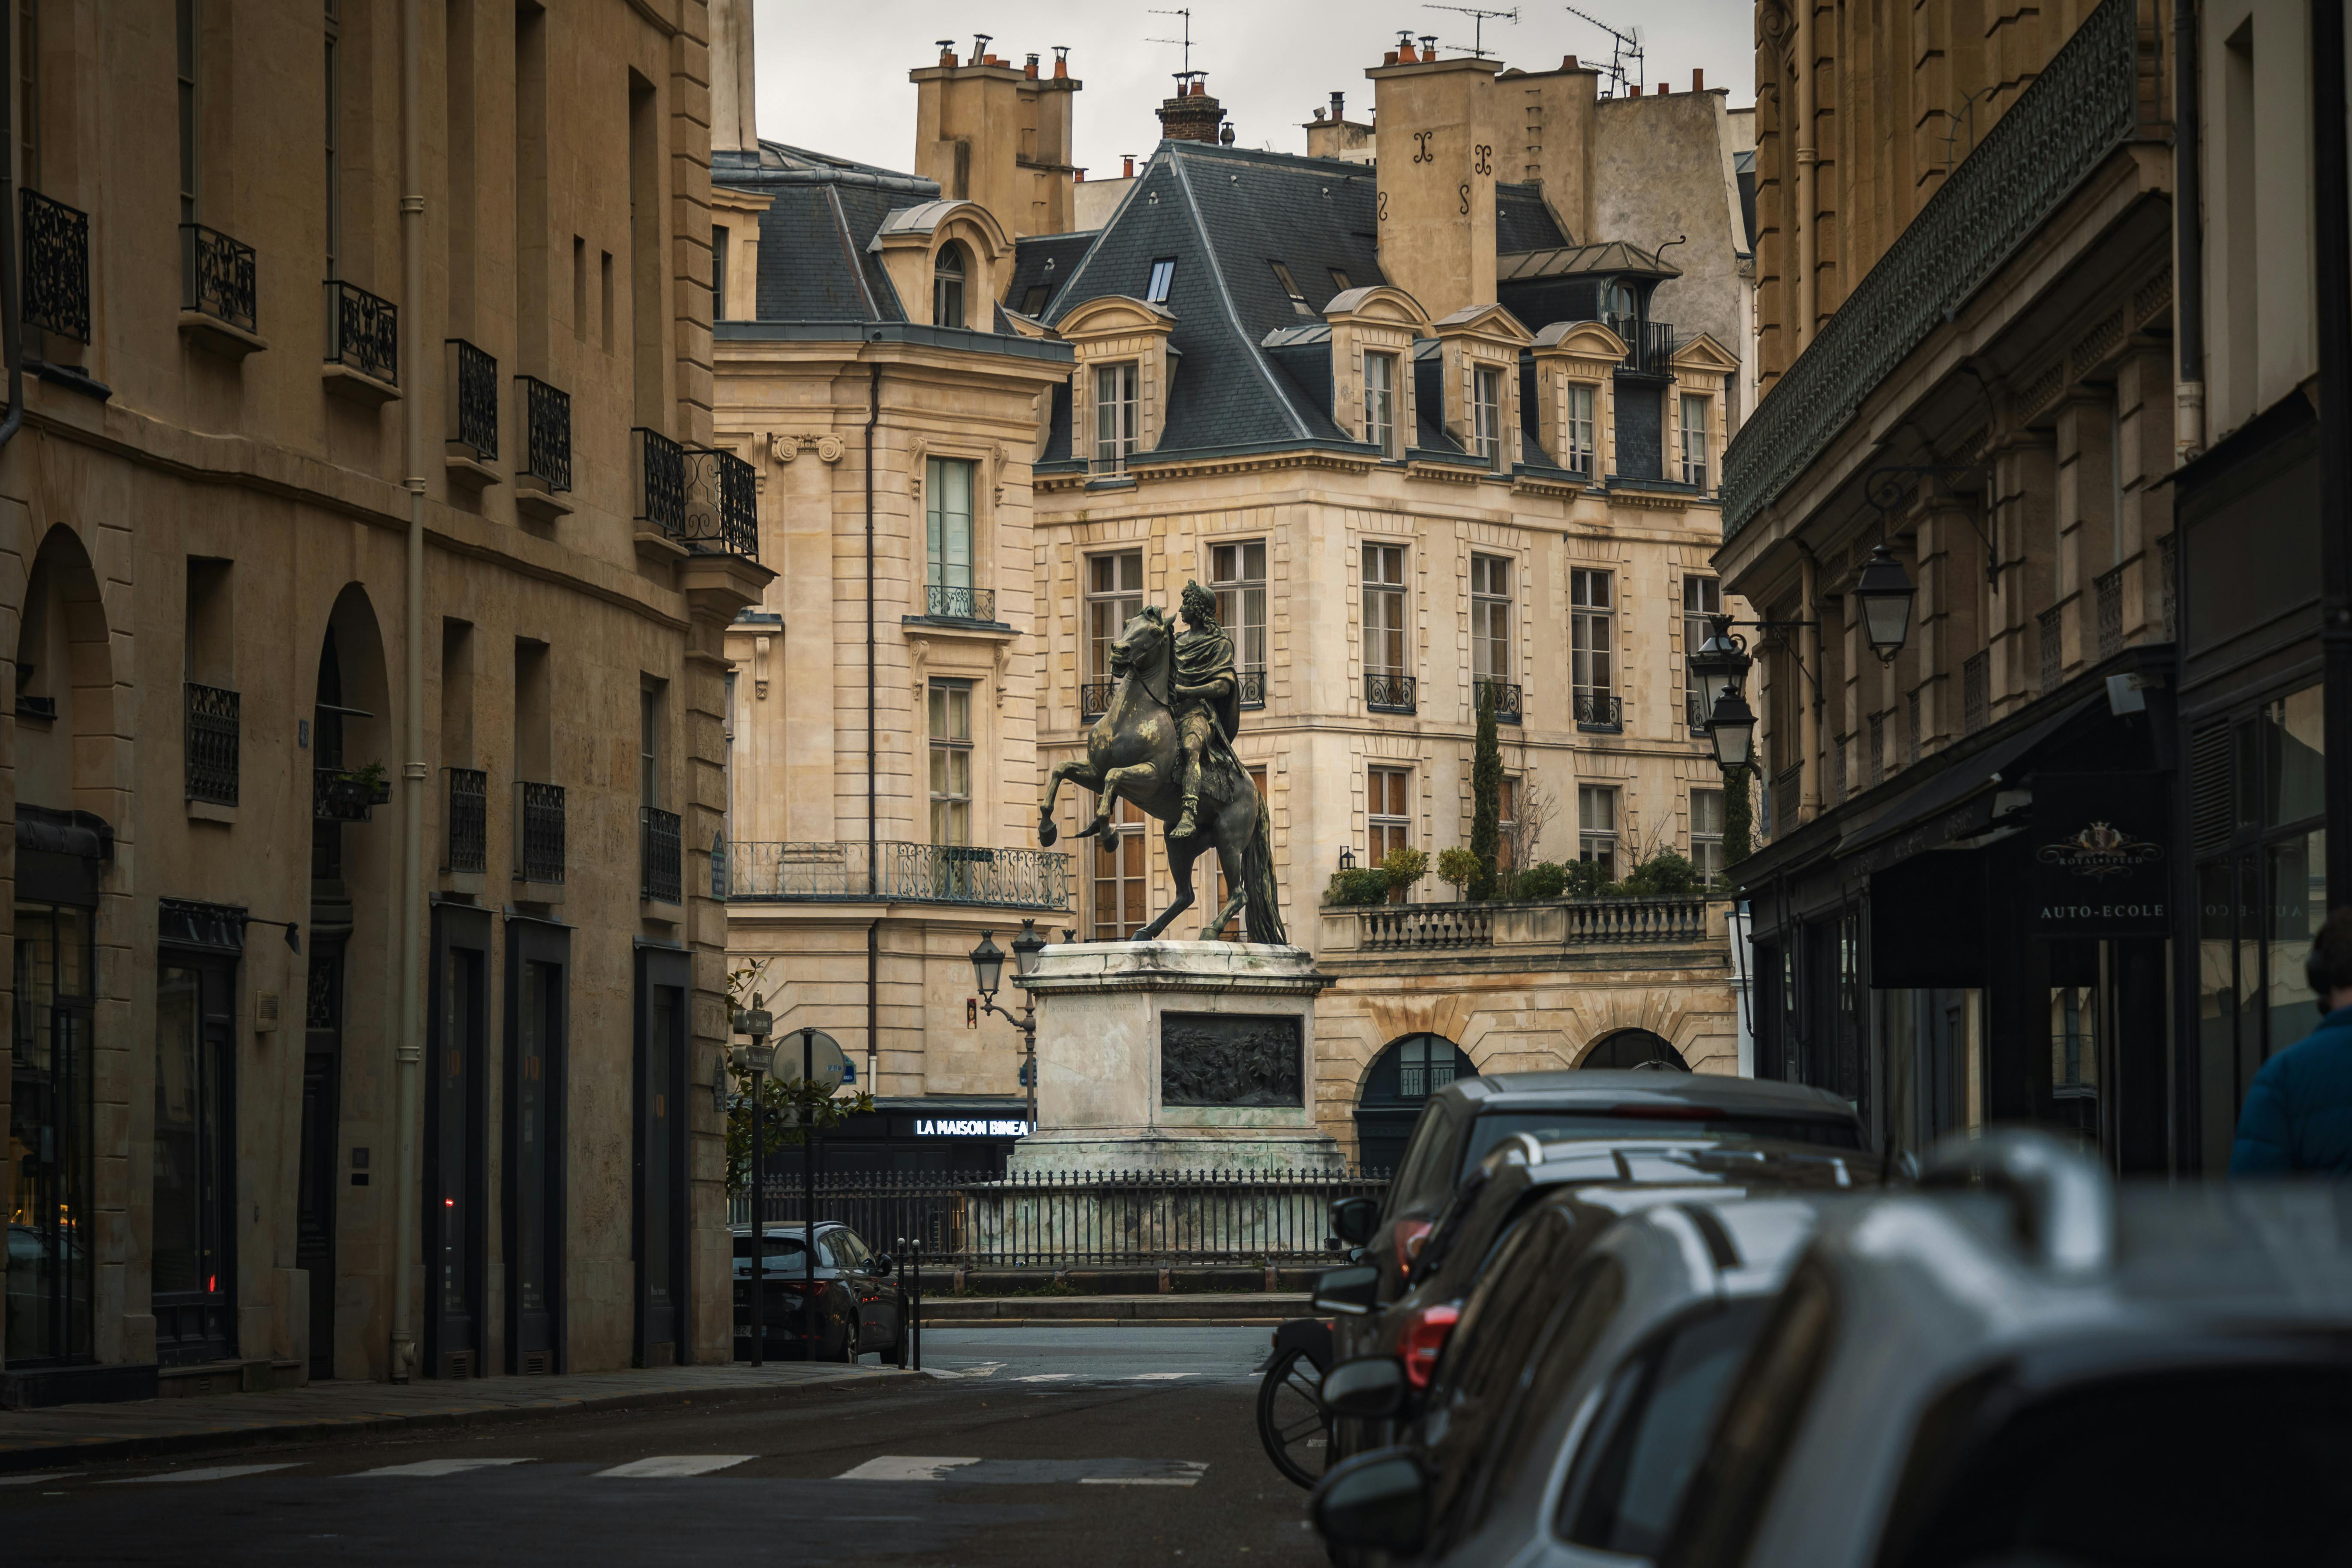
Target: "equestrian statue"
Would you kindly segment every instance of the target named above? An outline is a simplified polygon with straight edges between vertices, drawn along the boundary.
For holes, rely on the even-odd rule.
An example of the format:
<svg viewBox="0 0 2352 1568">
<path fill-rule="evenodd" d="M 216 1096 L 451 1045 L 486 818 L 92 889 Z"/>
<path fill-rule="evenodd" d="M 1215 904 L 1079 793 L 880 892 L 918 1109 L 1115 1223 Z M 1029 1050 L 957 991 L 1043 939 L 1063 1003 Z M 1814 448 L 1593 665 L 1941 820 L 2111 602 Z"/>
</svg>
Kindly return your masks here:
<svg viewBox="0 0 2352 1568">
<path fill-rule="evenodd" d="M 1129 621 L 1110 650 L 1110 672 L 1118 681 L 1108 707 L 1088 733 L 1086 758 L 1064 762 L 1054 769 L 1040 810 L 1039 841 L 1051 846 L 1059 835 L 1052 812 L 1065 779 L 1096 792 L 1097 813 L 1076 837 L 1102 836 L 1110 830 L 1115 800 L 1123 797 L 1166 827 L 1164 840 L 1178 892 L 1172 904 L 1136 935 L 1136 940 L 1151 940 L 1193 903 L 1192 878 L 1196 859 L 1213 846 L 1231 894 L 1200 933 L 1203 940 L 1217 939 L 1238 909 L 1244 911 L 1248 941 L 1285 945 L 1270 847 L 1270 816 L 1261 795 L 1231 746 L 1240 717 L 1233 642 L 1216 622 L 1214 596 L 1195 581 L 1188 581 L 1180 600 L 1182 632 L 1160 606 L 1148 606 Z"/>
</svg>

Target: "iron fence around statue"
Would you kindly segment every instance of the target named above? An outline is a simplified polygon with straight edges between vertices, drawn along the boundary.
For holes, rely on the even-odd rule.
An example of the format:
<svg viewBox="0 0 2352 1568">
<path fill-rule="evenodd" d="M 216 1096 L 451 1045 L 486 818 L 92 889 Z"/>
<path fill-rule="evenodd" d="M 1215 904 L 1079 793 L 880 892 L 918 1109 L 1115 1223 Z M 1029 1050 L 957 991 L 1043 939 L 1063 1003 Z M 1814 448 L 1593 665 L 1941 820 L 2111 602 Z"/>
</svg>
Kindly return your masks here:
<svg viewBox="0 0 2352 1568">
<path fill-rule="evenodd" d="M 843 1173 L 822 1175 L 815 1183 L 815 1219 L 845 1224 L 877 1251 L 893 1252 L 905 1238 L 921 1238 L 925 1260 L 947 1266 L 1054 1268 L 1133 1265 L 1304 1263 L 1330 1260 L 1328 1205 L 1339 1197 L 1384 1195 L 1389 1173 L 1233 1171 L 1023 1173 L 1000 1177 L 972 1173 Z M 771 1226 L 799 1226 L 803 1217 L 801 1176 L 788 1170 L 768 1177 L 764 1220 Z M 750 1224 L 750 1196 L 737 1193 L 730 1200 L 730 1225 Z M 787 1150 L 782 1159 L 796 1165 L 796 1151 Z"/>
</svg>

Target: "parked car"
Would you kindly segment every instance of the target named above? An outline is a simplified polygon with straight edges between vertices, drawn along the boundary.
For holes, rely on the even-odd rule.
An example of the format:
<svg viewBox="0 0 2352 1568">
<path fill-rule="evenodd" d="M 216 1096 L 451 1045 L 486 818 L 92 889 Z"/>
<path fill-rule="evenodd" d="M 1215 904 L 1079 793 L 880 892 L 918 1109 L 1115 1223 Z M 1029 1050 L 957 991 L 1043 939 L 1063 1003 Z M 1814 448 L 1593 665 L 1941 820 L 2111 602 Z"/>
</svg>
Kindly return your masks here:
<svg viewBox="0 0 2352 1568">
<path fill-rule="evenodd" d="M 818 1304 L 815 1355 L 806 1354 L 803 1307 L 809 1293 L 807 1241 L 803 1226 L 771 1226 L 764 1230 L 765 1329 L 761 1348 L 763 1358 L 854 1362 L 867 1352 L 881 1352 L 894 1365 L 906 1365 L 905 1312 L 892 1258 L 873 1253 L 847 1225 L 820 1221 L 815 1228 L 814 1289 Z M 733 1230 L 733 1288 L 736 1360 L 751 1359 L 753 1238 L 748 1224 Z"/>
<path fill-rule="evenodd" d="M 1318 1281 L 1316 1310 L 1332 1314 L 1334 1360 L 1388 1354 L 1401 1358 L 1409 1382 L 1400 1412 L 1378 1422 L 1333 1416 L 1329 1438 L 1333 1460 L 1388 1442 L 1418 1414 L 1419 1396 L 1499 1239 L 1536 1203 L 1566 1188 L 1579 1189 L 1565 1206 L 1591 1235 L 1632 1208 L 1687 1197 L 1734 1198 L 1756 1191 L 1848 1191 L 1877 1184 L 1878 1168 L 1849 1155 L 1804 1145 L 1696 1138 L 1552 1143 L 1517 1133 L 1496 1146 L 1464 1178 L 1433 1224 L 1400 1297 L 1383 1305 L 1376 1302 L 1379 1271 L 1370 1264 L 1329 1270 Z"/>
<path fill-rule="evenodd" d="M 1381 1272 L 1375 1304 L 1385 1304 L 1402 1294 L 1420 1249 L 1459 1182 L 1498 1144 L 1522 1133 L 1545 1143 L 1624 1140 L 1629 1134 L 1667 1134 L 1811 1145 L 1858 1155 L 1868 1146 L 1863 1125 L 1852 1103 L 1825 1091 L 1792 1084 L 1710 1075 L 1632 1070 L 1579 1070 L 1485 1076 L 1454 1082 L 1428 1099 L 1384 1198 L 1355 1197 L 1334 1201 L 1329 1214 L 1334 1237 L 1342 1243 L 1365 1248 L 1365 1260 Z"/>
<path fill-rule="evenodd" d="M 1838 1198 L 1797 1195 L 1745 1198 L 1732 1192 L 1661 1198 L 1591 1232 L 1609 1203 L 1641 1203 L 1649 1194 L 1619 1187 L 1576 1189 L 1544 1199 L 1513 1226 L 1465 1305 L 1457 1333 L 1437 1365 L 1420 1419 L 1404 1441 L 1336 1465 L 1312 1496 L 1315 1524 L 1337 1551 L 1375 1550 L 1393 1558 L 1465 1565 L 1509 1563 L 1531 1568 L 1649 1558 L 1655 1552 L 1699 1458 L 1716 1410 L 1823 1206 Z M 1383 1355 L 1337 1364 L 1324 1381 L 1333 1408 L 1370 1415 L 1396 1407 L 1410 1382 L 1401 1359 Z"/>
<path fill-rule="evenodd" d="M 2339 1488 L 2352 1454 L 2352 1192 L 2340 1184 L 2116 1185 L 2098 1166 L 2043 1134 L 2011 1132 L 1932 1151 L 1921 1176 L 1928 1188 L 1971 1182 L 1981 1191 L 1887 1196 L 1824 1219 L 1733 1390 L 1659 1560 L 1662 1568 L 2168 1568 L 2220 1563 L 2352 1563 L 2352 1531 Z"/>
</svg>

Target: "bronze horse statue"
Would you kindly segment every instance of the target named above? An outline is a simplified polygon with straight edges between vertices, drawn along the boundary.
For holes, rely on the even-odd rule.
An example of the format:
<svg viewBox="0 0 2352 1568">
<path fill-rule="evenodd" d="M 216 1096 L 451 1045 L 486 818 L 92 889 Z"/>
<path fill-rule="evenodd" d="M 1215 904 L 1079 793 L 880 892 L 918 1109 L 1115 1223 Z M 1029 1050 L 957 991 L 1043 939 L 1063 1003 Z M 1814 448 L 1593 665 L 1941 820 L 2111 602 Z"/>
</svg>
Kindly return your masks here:
<svg viewBox="0 0 2352 1568">
<path fill-rule="evenodd" d="M 1118 679 L 1107 710 L 1089 729 L 1086 759 L 1066 761 L 1055 768 L 1040 809 L 1039 842 L 1051 846 L 1059 835 L 1052 817 L 1058 790 L 1066 779 L 1097 793 L 1096 816 L 1076 837 L 1095 837 L 1109 831 L 1115 799 L 1130 800 L 1145 815 L 1168 826 L 1165 843 L 1178 894 L 1170 906 L 1136 935 L 1135 940 L 1151 940 L 1194 902 L 1192 877 L 1196 860 L 1206 848 L 1215 848 L 1231 895 L 1202 930 L 1202 940 L 1216 940 L 1238 909 L 1245 909 L 1246 937 L 1253 943 L 1286 944 L 1270 850 L 1270 815 L 1255 784 L 1221 733 L 1203 753 L 1198 831 L 1181 840 L 1172 831 L 1184 809 L 1184 771 L 1174 690 L 1174 623 L 1160 607 L 1148 606 L 1129 620 L 1111 649 L 1111 673 Z"/>
</svg>

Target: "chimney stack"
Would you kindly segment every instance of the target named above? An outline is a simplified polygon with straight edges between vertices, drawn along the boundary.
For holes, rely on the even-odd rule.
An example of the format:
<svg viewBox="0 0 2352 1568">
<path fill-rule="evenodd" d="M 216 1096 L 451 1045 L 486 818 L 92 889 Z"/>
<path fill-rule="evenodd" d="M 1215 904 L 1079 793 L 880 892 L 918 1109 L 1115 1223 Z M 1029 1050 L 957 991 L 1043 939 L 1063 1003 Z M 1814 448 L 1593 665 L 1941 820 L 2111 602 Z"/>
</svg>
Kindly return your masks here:
<svg viewBox="0 0 2352 1568">
<path fill-rule="evenodd" d="M 1703 68 L 1695 68 L 1693 72 L 1693 79 L 1691 90 L 1695 93 L 1705 91 Z"/>
<path fill-rule="evenodd" d="M 1329 119 L 1335 122 L 1345 119 L 1344 92 L 1336 90 L 1330 93 Z"/>
<path fill-rule="evenodd" d="M 1067 46 L 1053 46 L 1055 57 L 1053 78 L 1056 80 L 1067 80 Z"/>
<path fill-rule="evenodd" d="M 1163 101 L 1158 112 L 1163 129 L 1163 140 L 1197 141 L 1215 145 L 1224 114 L 1220 101 L 1206 93 L 1204 73 L 1192 73 L 1193 79 L 1188 81 L 1179 73 L 1176 96 Z"/>
<path fill-rule="evenodd" d="M 1502 62 L 1465 56 L 1440 62 L 1399 47 L 1397 63 L 1368 70 L 1376 95 L 1375 120 L 1381 127 L 1411 127 L 1375 165 L 1381 217 L 1377 242 L 1381 266 L 1389 281 L 1411 294 L 1433 318 L 1496 300 L 1496 177 L 1507 162 L 1494 154 L 1507 141 L 1509 111 L 1494 82 Z"/>
<path fill-rule="evenodd" d="M 1135 177 L 1134 159 L 1132 155 L 1122 155 L 1122 179 L 1131 179 Z"/>
<path fill-rule="evenodd" d="M 1083 84 L 1068 75 L 1066 47 L 1055 47 L 1055 69 L 1051 79 L 1041 78 L 1038 56 L 1032 53 L 1022 66 L 989 51 L 990 35 L 977 34 L 966 62 L 959 64 L 953 39 L 940 40 L 938 64 L 908 72 L 918 89 L 915 172 L 936 182 L 947 199 L 969 199 L 986 208 L 1013 236 L 1066 233 L 1072 225 L 1076 169 L 1072 162 L 1074 96 Z"/>
</svg>

